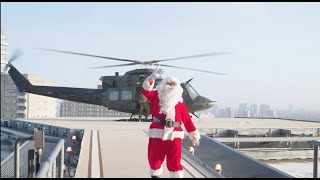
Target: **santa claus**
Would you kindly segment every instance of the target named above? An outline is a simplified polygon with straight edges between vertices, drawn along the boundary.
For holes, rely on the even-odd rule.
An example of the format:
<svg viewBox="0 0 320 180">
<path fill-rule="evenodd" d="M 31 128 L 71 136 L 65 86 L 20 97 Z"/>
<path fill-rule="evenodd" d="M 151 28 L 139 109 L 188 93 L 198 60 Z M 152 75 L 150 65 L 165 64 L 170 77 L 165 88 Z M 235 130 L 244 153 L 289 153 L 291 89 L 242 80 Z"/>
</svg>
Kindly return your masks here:
<svg viewBox="0 0 320 180">
<path fill-rule="evenodd" d="M 162 164 L 166 156 L 167 158 L 167 167 L 170 173 L 170 177 L 183 177 L 183 168 L 181 164 L 182 146 L 182 140 L 184 137 L 184 132 L 181 126 L 183 124 L 188 133 L 188 135 L 194 146 L 199 146 L 200 135 L 193 123 L 191 119 L 186 105 L 183 101 L 182 96 L 183 90 L 178 79 L 174 76 L 165 77 L 157 86 L 154 90 L 155 79 L 159 79 L 164 70 L 160 69 L 156 69 L 144 82 L 142 86 L 141 92 L 150 102 L 152 117 L 152 122 L 149 129 L 148 159 L 150 167 L 150 171 L 151 177 L 159 177 L 162 173 Z"/>
</svg>

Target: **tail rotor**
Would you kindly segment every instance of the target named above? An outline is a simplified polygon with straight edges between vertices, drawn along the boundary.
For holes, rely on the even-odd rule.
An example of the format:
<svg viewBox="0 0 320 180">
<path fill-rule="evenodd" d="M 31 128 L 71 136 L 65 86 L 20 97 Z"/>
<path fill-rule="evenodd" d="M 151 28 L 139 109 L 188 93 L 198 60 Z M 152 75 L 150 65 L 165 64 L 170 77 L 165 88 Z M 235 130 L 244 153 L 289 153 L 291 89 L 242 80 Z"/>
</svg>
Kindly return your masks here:
<svg viewBox="0 0 320 180">
<path fill-rule="evenodd" d="M 17 58 L 21 56 L 23 54 L 22 50 L 18 49 L 19 50 L 16 50 L 7 63 L 2 63 L 1 61 L 1 64 L 6 64 L 5 68 L 4 66 L 4 71 L 7 71 L 8 68 L 12 66 L 12 62 L 16 60 L 17 60 Z"/>
</svg>

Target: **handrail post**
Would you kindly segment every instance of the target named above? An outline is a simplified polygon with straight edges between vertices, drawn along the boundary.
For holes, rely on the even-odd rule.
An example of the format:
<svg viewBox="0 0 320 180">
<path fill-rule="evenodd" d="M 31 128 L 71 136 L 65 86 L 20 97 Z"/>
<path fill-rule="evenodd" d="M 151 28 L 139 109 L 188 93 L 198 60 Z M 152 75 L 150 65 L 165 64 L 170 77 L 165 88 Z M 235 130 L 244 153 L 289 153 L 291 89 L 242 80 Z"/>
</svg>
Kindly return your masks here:
<svg viewBox="0 0 320 180">
<path fill-rule="evenodd" d="M 28 178 L 34 178 L 35 176 L 35 166 L 34 149 L 29 149 L 28 152 Z"/>
<path fill-rule="evenodd" d="M 52 164 L 52 178 L 56 178 L 56 158 Z"/>
<path fill-rule="evenodd" d="M 314 147 L 314 155 L 313 160 L 314 158 L 313 165 L 313 178 L 317 178 L 318 174 L 318 168 L 319 156 L 319 152 L 318 154 L 320 144 L 320 140 L 315 140 L 311 141 L 311 142 Z"/>
<path fill-rule="evenodd" d="M 59 171 L 59 178 L 63 178 L 63 173 L 64 175 L 63 171 L 64 171 L 63 167 L 64 163 L 64 144 L 62 144 L 60 152 L 60 156 Z"/>
<path fill-rule="evenodd" d="M 20 160 L 19 158 L 20 156 L 19 150 L 20 148 L 20 139 L 18 138 L 15 143 L 15 156 L 14 160 L 15 162 L 14 164 L 15 178 L 19 178 L 20 177 L 19 174 L 20 169 L 19 166 L 20 162 L 19 164 Z"/>
<path fill-rule="evenodd" d="M 33 136 L 29 136 L 31 137 L 18 137 L 15 142 L 14 157 L 14 176 L 15 178 L 19 178 L 20 176 L 20 166 L 19 168 L 20 162 L 20 151 L 19 153 L 20 147 L 20 141 L 25 140 L 32 140 L 33 138 Z"/>
<path fill-rule="evenodd" d="M 314 147 L 314 163 L 313 174 L 313 178 L 317 178 L 318 170 L 318 162 L 319 156 L 318 155 L 319 147 L 320 146 L 316 145 Z"/>
</svg>

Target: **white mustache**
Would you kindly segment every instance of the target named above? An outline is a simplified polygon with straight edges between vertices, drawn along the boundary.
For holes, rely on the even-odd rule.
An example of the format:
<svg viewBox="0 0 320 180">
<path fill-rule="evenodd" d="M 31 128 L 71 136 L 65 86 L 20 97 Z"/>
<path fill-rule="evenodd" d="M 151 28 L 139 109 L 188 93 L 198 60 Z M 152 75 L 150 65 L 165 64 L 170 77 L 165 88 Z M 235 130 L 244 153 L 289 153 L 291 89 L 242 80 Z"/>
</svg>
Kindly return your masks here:
<svg viewBox="0 0 320 180">
<path fill-rule="evenodd" d="M 170 89 L 171 90 L 176 88 L 176 86 L 165 85 L 165 89 Z"/>
</svg>

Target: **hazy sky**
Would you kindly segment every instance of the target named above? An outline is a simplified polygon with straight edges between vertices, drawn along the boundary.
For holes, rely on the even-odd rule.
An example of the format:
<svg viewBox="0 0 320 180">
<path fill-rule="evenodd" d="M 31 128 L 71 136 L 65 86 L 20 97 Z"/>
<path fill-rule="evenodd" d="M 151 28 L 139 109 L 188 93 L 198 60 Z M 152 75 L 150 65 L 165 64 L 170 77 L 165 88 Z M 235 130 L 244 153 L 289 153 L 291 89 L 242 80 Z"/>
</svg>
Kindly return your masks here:
<svg viewBox="0 0 320 180">
<path fill-rule="evenodd" d="M 101 83 L 100 76 L 107 75 L 113 75 L 116 70 L 122 75 L 128 71 L 142 66 L 134 66 L 100 69 L 90 69 L 90 67 L 121 64 L 122 62 L 35 50 L 34 48 L 48 48 L 79 52 L 120 58 L 150 60 L 155 59 L 163 59 L 212 52 L 228 51 L 233 54 L 210 57 L 173 61 L 169 61 L 164 64 L 214 71 L 229 74 L 224 76 L 165 67 L 163 76 L 172 75 L 177 75 L 182 82 L 194 78 L 191 83 L 198 93 L 218 102 L 219 107 L 230 106 L 237 109 L 239 103 L 271 104 L 271 108 L 289 109 L 291 103 L 294 109 L 320 110 L 320 3 L 179 3 L 29 3 L 1 3 L 1 26 L 5 31 L 7 36 L 9 57 L 18 48 L 23 49 L 24 55 L 13 63 L 22 73 L 40 74 L 43 78 L 56 82 L 60 86 L 94 88 Z"/>
</svg>

